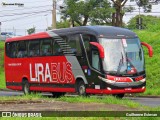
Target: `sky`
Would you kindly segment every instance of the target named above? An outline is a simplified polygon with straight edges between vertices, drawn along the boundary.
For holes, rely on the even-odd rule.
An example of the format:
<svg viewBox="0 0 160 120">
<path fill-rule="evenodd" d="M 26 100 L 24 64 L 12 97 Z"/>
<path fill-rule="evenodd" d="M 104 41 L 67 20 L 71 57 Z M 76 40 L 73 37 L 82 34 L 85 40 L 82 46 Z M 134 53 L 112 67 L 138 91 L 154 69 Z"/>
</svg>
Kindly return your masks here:
<svg viewBox="0 0 160 120">
<path fill-rule="evenodd" d="M 14 30 L 17 34 L 24 35 L 22 34 L 27 34 L 25 30 L 26 28 L 26 30 L 33 27 L 33 26 L 36 27 L 37 31 L 37 32 L 42 31 L 43 31 L 48 27 L 46 26 L 51 26 L 52 14 L 51 12 L 52 8 L 52 0 L 14 0 L 0 0 L 0 17 L 1 27 L 1 31 L 12 31 Z M 2 2 L 9 3 L 20 3 L 25 5 L 20 7 L 19 6 L 15 5 L 5 5 L 7 6 L 2 5 Z M 60 18 L 59 11 L 58 9 L 57 11 L 57 19 L 59 22 Z M 58 8 L 58 6 L 62 4 L 63 3 L 59 0 L 59 2 L 57 2 L 57 10 Z"/>
<path fill-rule="evenodd" d="M 0 0 L 0 17 L 1 27 L 1 31 L 9 31 L 14 32 L 18 35 L 26 35 L 27 33 L 27 29 L 34 27 L 32 26 L 36 27 L 36 32 L 44 31 L 47 27 L 47 26 L 51 26 L 52 18 L 52 12 L 51 14 L 52 6 L 52 0 Z M 123 19 L 125 22 L 126 23 L 128 22 L 130 18 L 134 17 L 134 16 L 139 14 L 138 11 L 138 9 L 136 9 L 135 12 L 131 13 L 127 13 L 125 14 Z M 148 14 L 160 16 L 160 13 L 153 13 L 154 12 L 160 12 L 160 5 L 153 5 L 152 13 L 148 13 L 147 12 L 147 16 Z M 60 21 L 60 17 L 59 6 L 61 6 L 63 0 L 57 0 L 57 21 Z M 15 3 L 13 4 L 17 3 L 24 4 L 24 6 L 10 5 L 5 5 L 7 6 L 2 5 L 2 2 L 9 3 L 7 4 Z M 136 8 L 137 8 L 136 3 L 134 2 L 127 2 L 126 5 L 131 5 Z M 141 14 L 143 13 L 143 9 L 141 7 Z"/>
</svg>

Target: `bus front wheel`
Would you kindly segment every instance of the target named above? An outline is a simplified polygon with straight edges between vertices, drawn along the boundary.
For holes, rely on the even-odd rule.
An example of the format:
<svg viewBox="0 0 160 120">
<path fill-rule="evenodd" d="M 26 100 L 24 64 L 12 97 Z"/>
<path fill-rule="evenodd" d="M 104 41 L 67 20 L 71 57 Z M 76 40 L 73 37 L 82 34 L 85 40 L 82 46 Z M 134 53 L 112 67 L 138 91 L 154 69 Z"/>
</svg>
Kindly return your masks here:
<svg viewBox="0 0 160 120">
<path fill-rule="evenodd" d="M 52 97 L 54 98 L 58 98 L 65 95 L 67 93 L 63 92 L 52 92 Z"/>
<path fill-rule="evenodd" d="M 80 81 L 78 84 L 78 89 L 77 87 L 78 93 L 81 97 L 82 96 L 86 96 L 86 89 L 85 85 L 83 81 Z"/>
<path fill-rule="evenodd" d="M 122 99 L 123 98 L 125 94 L 113 94 L 114 97 Z"/>
<path fill-rule="evenodd" d="M 27 80 L 26 79 L 23 83 L 23 84 L 22 88 L 23 86 L 23 91 L 25 95 L 32 93 L 30 91 L 30 86 Z"/>
</svg>

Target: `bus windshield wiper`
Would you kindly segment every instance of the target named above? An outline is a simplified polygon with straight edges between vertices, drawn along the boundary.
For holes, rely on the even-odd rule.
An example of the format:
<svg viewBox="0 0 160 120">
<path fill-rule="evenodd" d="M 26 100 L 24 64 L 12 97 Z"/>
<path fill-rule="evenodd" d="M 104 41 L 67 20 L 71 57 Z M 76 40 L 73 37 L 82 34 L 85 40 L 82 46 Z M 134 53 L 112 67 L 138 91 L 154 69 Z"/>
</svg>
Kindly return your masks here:
<svg viewBox="0 0 160 120">
<path fill-rule="evenodd" d="M 121 51 L 122 58 L 120 59 L 117 71 L 116 75 L 119 75 L 119 73 L 121 69 L 123 62 L 123 55 Z"/>
</svg>

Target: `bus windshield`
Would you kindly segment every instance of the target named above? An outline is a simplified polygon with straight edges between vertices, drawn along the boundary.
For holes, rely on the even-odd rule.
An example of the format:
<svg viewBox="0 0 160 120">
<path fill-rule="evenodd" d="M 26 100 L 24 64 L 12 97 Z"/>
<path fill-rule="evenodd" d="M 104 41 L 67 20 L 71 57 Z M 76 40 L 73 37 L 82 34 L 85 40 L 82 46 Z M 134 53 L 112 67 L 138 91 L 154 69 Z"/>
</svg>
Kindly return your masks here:
<svg viewBox="0 0 160 120">
<path fill-rule="evenodd" d="M 140 42 L 138 38 L 126 39 L 114 39 L 100 38 L 99 40 L 101 45 L 104 47 L 105 55 L 105 57 L 103 61 L 103 67 L 105 72 L 113 74 L 122 74 L 120 75 L 127 74 L 135 74 L 144 71 L 144 60 L 142 46 L 141 48 Z"/>
</svg>

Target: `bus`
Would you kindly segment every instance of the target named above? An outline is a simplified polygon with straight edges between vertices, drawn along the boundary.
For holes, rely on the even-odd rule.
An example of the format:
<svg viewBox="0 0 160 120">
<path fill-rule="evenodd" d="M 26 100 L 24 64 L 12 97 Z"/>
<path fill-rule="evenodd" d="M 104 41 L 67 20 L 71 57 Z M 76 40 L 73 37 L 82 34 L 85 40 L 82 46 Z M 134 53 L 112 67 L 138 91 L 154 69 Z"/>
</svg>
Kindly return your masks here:
<svg viewBox="0 0 160 120">
<path fill-rule="evenodd" d="M 52 30 L 44 32 L 18 37 L 10 38 L 5 41 L 5 68 L 6 88 L 14 90 L 19 90 L 24 92 L 24 94 L 28 94 L 33 91 L 42 92 L 51 92 L 55 98 L 64 95 L 66 92 L 77 93 L 80 95 L 97 94 L 110 94 L 122 98 L 125 93 L 140 93 L 145 91 L 146 87 L 146 78 L 144 54 L 142 46 L 145 46 L 148 50 L 149 55 L 151 58 L 153 54 L 152 47 L 148 44 L 140 41 L 137 35 L 133 32 L 127 29 L 118 27 L 106 26 L 81 26 L 79 27 L 67 28 Z"/>
</svg>

